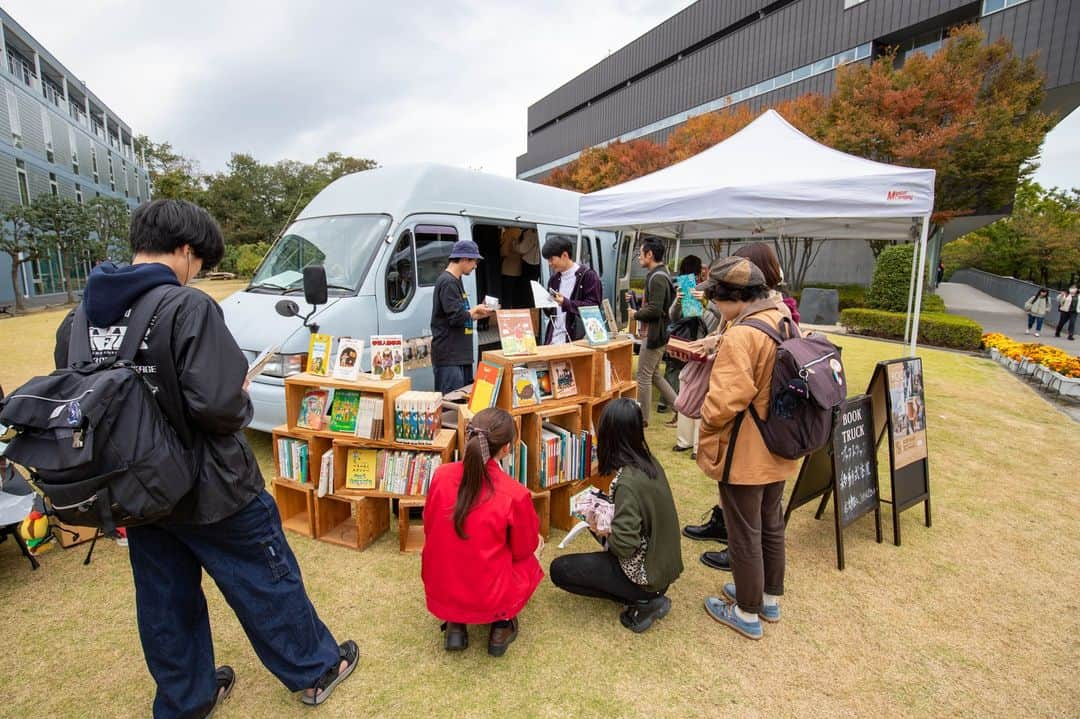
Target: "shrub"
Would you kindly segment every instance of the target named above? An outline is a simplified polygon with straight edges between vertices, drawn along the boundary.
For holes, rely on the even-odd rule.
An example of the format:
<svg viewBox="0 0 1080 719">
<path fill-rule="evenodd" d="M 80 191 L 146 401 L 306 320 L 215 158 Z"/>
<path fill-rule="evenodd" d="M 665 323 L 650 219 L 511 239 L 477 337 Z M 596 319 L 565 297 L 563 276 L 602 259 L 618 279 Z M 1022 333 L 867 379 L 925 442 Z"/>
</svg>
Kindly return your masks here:
<svg viewBox="0 0 1080 719">
<path fill-rule="evenodd" d="M 825 289 L 835 289 L 838 291 L 839 309 L 841 310 L 866 306 L 866 294 L 867 288 L 861 285 L 851 284 L 809 283 L 806 287 Z M 796 300 L 800 302 L 802 290 L 790 293 Z"/>
<path fill-rule="evenodd" d="M 242 277 L 249 277 L 253 275 L 261 261 L 270 248 L 270 243 L 260 242 L 245 244 L 226 244 L 224 257 L 218 268 L 223 271 L 232 272 Z"/>
<path fill-rule="evenodd" d="M 975 322 L 962 316 L 933 312 L 921 314 L 918 339 L 921 344 L 967 350 L 977 350 L 981 347 L 982 327 Z M 903 339 L 905 326 L 906 313 L 869 309 L 849 309 L 841 312 L 840 323 L 853 333 L 892 339 Z"/>
<path fill-rule="evenodd" d="M 911 269 L 914 253 L 914 243 L 899 245 L 892 245 L 884 249 L 878 257 L 871 283 L 866 294 L 866 307 L 897 312 L 906 312 L 910 289 Z M 934 295 L 924 295 L 923 308 L 930 312 L 944 312 L 944 303 Z"/>
</svg>

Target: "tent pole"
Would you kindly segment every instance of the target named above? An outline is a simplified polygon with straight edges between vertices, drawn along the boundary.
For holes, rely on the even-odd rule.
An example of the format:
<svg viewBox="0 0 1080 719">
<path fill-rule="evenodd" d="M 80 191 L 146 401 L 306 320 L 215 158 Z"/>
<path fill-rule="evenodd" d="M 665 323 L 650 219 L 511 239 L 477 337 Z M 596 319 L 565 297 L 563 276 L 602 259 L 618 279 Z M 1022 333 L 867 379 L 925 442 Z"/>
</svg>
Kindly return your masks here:
<svg viewBox="0 0 1080 719">
<path fill-rule="evenodd" d="M 917 255 L 919 257 L 918 276 L 915 297 L 914 314 L 909 355 L 914 357 L 916 353 L 920 314 L 925 271 L 925 265 L 923 261 L 925 257 L 931 217 L 928 213 L 923 219 L 920 243 L 920 248 Z"/>
<path fill-rule="evenodd" d="M 914 301 L 914 296 L 916 277 L 916 268 L 919 261 L 919 245 L 915 244 L 913 250 L 913 258 L 909 282 L 909 295 L 906 312 L 905 324 L 904 343 L 910 342 L 911 321 Z"/>
</svg>

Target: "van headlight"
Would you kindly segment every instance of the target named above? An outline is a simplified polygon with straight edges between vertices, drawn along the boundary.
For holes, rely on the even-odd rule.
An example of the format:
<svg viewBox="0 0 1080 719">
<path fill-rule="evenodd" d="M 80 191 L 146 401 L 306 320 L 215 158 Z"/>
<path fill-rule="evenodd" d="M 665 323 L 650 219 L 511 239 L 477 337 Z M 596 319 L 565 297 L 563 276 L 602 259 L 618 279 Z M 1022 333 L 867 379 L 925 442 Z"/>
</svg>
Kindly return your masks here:
<svg viewBox="0 0 1080 719">
<path fill-rule="evenodd" d="M 306 352 L 297 354 L 276 354 L 265 366 L 261 374 L 271 377 L 283 378 L 303 372 L 307 356 Z"/>
</svg>

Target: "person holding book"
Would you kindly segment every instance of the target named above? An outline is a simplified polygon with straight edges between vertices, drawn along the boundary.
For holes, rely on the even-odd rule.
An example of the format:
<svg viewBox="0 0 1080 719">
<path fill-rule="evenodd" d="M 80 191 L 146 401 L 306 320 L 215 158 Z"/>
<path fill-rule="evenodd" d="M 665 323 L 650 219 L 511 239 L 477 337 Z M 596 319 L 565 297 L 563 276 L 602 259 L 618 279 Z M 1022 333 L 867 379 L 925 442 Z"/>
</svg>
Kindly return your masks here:
<svg viewBox="0 0 1080 719">
<path fill-rule="evenodd" d="M 545 241 L 541 253 L 548 263 L 550 271 L 547 287 L 557 308 L 544 310 L 549 319 L 543 344 L 562 344 L 582 339 L 585 335 L 585 327 L 578 309 L 583 306 L 600 306 L 603 300 L 603 292 L 600 278 L 592 268 L 577 263 L 572 259 L 574 248 L 569 236 L 555 235 Z"/>
<path fill-rule="evenodd" d="M 432 338 L 431 356 L 436 389 L 445 395 L 473 383 L 473 320 L 489 317 L 492 311 L 483 304 L 471 308 L 461 277 L 473 272 L 482 256 L 476 243 L 469 240 L 459 240 L 453 245 L 447 267 L 435 281 L 430 323 Z"/>
<path fill-rule="evenodd" d="M 623 626 L 636 633 L 644 632 L 670 611 L 671 603 L 665 592 L 683 571 L 677 512 L 664 470 L 651 454 L 645 439 L 641 408 L 632 399 L 619 398 L 612 401 L 601 414 L 597 431 L 597 443 L 600 474 L 615 474 L 610 490 L 614 505 L 610 531 L 601 531 L 594 521 L 592 530 L 605 548 L 598 552 L 563 555 L 553 561 L 550 568 L 552 583 L 566 591 L 584 596 L 608 599 L 624 606 L 619 618 Z"/>
<path fill-rule="evenodd" d="M 629 292 L 627 299 L 631 304 L 628 315 L 648 330 L 640 348 L 637 372 L 637 397 L 642 407 L 644 426 L 648 426 L 652 403 L 652 392 L 654 383 L 660 392 L 664 402 L 670 407 L 676 400 L 676 392 L 658 371 L 658 365 L 666 350 L 668 338 L 668 314 L 674 298 L 674 286 L 664 263 L 665 246 L 659 239 L 651 237 L 645 239 L 639 251 L 638 263 L 647 271 L 641 308 L 633 309 L 637 299 Z"/>
<path fill-rule="evenodd" d="M 673 325 L 691 319 L 700 319 L 695 335 L 691 339 L 696 341 L 705 336 L 713 335 L 719 329 L 721 317 L 710 303 L 704 302 L 700 318 L 684 318 L 682 307 L 682 291 L 676 288 L 676 293 L 669 312 L 669 319 Z M 691 451 L 690 459 L 696 459 L 700 427 L 700 418 L 692 418 L 676 412 L 676 442 L 671 451 L 676 452 Z M 698 282 L 693 292 L 694 297 L 700 301 L 704 300 L 704 283 L 708 270 L 696 256 L 690 254 L 680 265 L 680 275 L 694 274 Z M 684 361 L 668 358 L 669 369 L 675 361 L 680 365 L 679 374 L 691 363 L 698 361 L 688 358 Z M 680 381 L 677 386 L 682 386 Z"/>
<path fill-rule="evenodd" d="M 517 439 L 512 415 L 499 408 L 486 408 L 477 413 L 467 426 L 463 461 L 443 465 L 434 473 L 423 512 L 425 540 L 422 556 L 422 574 L 428 611 L 443 622 L 445 650 L 464 650 L 468 645 L 467 624 L 490 624 L 488 654 L 501 657 L 519 633 L 519 615 L 544 575 L 536 555 L 542 546 L 538 518 L 528 489 L 507 475 L 499 465 Z"/>
</svg>

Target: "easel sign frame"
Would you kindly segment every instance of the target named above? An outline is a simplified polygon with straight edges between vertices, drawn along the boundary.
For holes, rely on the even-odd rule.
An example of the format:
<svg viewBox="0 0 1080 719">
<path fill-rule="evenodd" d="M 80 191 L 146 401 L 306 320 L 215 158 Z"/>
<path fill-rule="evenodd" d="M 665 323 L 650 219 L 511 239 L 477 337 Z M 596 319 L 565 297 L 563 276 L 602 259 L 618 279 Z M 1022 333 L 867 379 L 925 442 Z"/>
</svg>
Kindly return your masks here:
<svg viewBox="0 0 1080 719">
<path fill-rule="evenodd" d="M 915 357 L 883 361 L 877 364 L 867 390 L 872 401 L 875 444 L 879 447 L 887 431 L 889 444 L 891 499 L 880 501 L 891 504 L 895 546 L 901 546 L 900 513 L 923 502 L 926 528 L 932 527 L 932 520 L 929 481 L 928 451 L 922 358 Z"/>
</svg>

